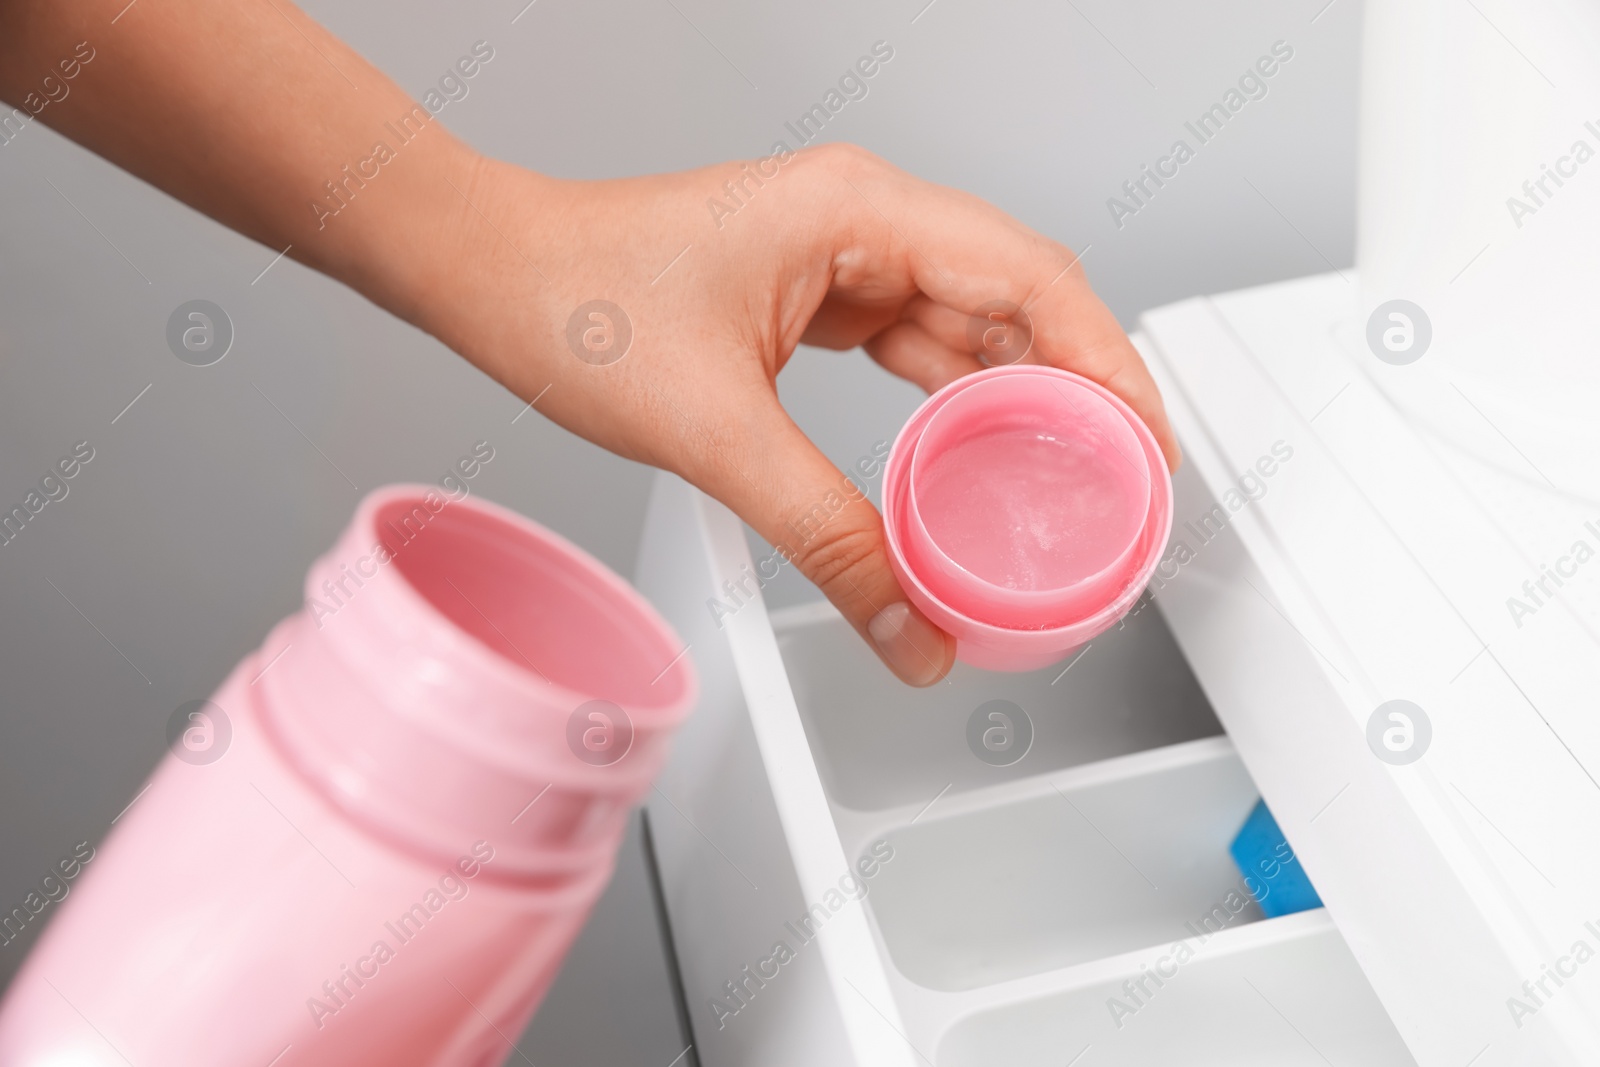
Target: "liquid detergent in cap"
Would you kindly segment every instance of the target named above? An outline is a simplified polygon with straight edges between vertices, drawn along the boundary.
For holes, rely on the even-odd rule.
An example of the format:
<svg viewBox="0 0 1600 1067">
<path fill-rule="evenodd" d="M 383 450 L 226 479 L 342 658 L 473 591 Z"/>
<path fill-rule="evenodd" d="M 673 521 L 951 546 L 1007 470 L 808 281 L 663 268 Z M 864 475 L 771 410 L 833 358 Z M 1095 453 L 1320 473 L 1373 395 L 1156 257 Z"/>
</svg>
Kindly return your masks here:
<svg viewBox="0 0 1600 1067">
<path fill-rule="evenodd" d="M 1035 591 L 1069 587 L 1106 568 L 1134 542 L 1143 519 L 1125 478 L 1119 478 L 1113 462 L 1091 444 L 1027 426 L 964 441 L 930 463 L 918 490 L 919 511 L 933 541 L 957 563 L 979 579 L 1009 589 Z"/>
</svg>

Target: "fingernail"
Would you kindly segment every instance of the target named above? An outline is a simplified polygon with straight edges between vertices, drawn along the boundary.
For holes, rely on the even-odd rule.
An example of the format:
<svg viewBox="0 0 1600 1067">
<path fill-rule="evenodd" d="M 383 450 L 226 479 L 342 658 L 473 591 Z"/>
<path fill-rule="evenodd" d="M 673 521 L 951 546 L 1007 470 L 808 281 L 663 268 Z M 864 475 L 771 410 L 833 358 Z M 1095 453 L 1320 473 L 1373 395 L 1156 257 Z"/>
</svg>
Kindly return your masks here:
<svg viewBox="0 0 1600 1067">
<path fill-rule="evenodd" d="M 883 609 L 869 621 L 867 628 L 868 634 L 882 657 L 898 677 L 908 684 L 919 687 L 928 686 L 939 680 L 945 658 L 945 636 L 907 602 L 898 602 Z"/>
</svg>

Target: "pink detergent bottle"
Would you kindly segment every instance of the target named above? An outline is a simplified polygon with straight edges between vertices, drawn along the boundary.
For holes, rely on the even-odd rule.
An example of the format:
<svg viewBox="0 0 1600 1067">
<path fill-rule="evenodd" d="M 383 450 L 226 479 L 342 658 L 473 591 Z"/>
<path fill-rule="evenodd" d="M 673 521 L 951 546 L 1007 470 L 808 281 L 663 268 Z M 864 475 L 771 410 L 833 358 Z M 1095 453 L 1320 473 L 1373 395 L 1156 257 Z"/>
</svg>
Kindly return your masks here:
<svg viewBox="0 0 1600 1067">
<path fill-rule="evenodd" d="M 309 571 L 306 608 L 282 622 L 205 703 L 185 707 L 168 756 L 101 845 L 14 982 L 0 1011 L 0 1063 L 10 1067 L 191 1067 L 392 1064 L 485 1067 L 506 1059 L 609 876 L 629 811 L 660 769 L 673 730 L 696 700 L 694 669 L 675 633 L 626 583 L 573 545 L 506 509 L 403 485 L 368 495 L 339 543 Z"/>
</svg>

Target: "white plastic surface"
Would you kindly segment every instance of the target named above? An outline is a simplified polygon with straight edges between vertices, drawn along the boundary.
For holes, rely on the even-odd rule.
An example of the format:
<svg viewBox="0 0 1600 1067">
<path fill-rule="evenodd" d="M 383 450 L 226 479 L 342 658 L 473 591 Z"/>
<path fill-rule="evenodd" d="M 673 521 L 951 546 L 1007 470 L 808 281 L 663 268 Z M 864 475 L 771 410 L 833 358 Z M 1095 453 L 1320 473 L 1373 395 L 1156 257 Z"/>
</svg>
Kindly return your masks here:
<svg viewBox="0 0 1600 1067">
<path fill-rule="evenodd" d="M 1600 327 L 1600 259 L 1593 250 L 1600 224 L 1600 7 L 1587 0 L 1387 0 L 1368 4 L 1364 12 L 1357 255 L 1362 299 L 1349 307 L 1350 325 L 1359 335 L 1373 311 L 1395 298 L 1420 306 L 1432 329 L 1431 349 L 1413 364 L 1392 367 L 1372 360 L 1365 373 L 1413 416 L 1488 463 L 1543 490 L 1570 494 L 1600 506 L 1600 418 L 1600 361 L 1593 358 Z"/>
<path fill-rule="evenodd" d="M 830 606 L 804 606 L 770 617 L 756 598 L 716 629 L 704 601 L 750 559 L 736 518 L 677 480 L 662 475 L 654 499 L 638 581 L 691 643 L 707 693 L 650 808 L 698 1053 L 707 1067 L 754 1063 L 876 1066 L 885 1063 L 1038 1065 L 1279 1064 L 1333 1062 L 1405 1066 L 1412 1060 L 1331 923 L 1321 910 L 1267 921 L 1245 900 L 1225 849 L 1257 796 L 1156 609 L 1147 607 L 1068 668 L 1017 677 L 958 668 L 950 682 L 922 692 L 899 687 Z M 1024 708 L 1035 726 L 1035 746 L 1012 767 L 990 766 L 968 750 L 967 719 L 987 699 L 1008 699 Z M 794 944 L 798 952 L 730 1018 L 711 1006 L 724 984 L 771 950 L 775 938 Z M 857 901 L 838 892 L 859 859 L 887 850 Z M 1154 994 L 1146 971 L 1177 967 L 1176 977 Z M 823 916 L 814 941 L 797 924 L 808 913 Z M 1132 1000 L 1124 984 L 1144 981 L 1146 996 Z M 1191 955 L 1174 964 L 1178 944 L 1191 944 Z"/>
<path fill-rule="evenodd" d="M 886 835 L 896 854 L 873 888 L 872 911 L 894 964 L 912 982 L 938 990 L 966 990 L 1135 951 L 1190 935 L 1186 924 L 1198 925 L 1231 893 L 1239 894 L 1241 875 L 1228 852 L 1229 844 L 1257 799 L 1257 792 L 1226 739 L 1217 738 L 1133 756 L 1050 777 L 1025 795 L 974 797 L 975 807 L 947 811 Z M 1254 901 L 1224 916 L 1231 927 L 1261 918 Z"/>
<path fill-rule="evenodd" d="M 1371 353 L 1347 331 L 1356 283 L 1331 275 L 1167 307 L 1144 316 L 1142 339 L 1185 447 L 1175 537 L 1187 540 L 1191 555 L 1161 591 L 1159 602 L 1226 727 L 1336 922 L 1421 1065 L 1600 1063 L 1600 967 L 1577 964 L 1578 942 L 1599 949 L 1600 857 L 1584 843 L 1600 837 L 1600 715 L 1600 644 L 1594 640 L 1598 564 L 1529 617 L 1516 618 L 1507 606 L 1545 561 L 1585 534 L 1586 509 L 1536 494 L 1421 432 L 1387 401 L 1365 372 Z M 1432 742 L 1420 761 L 1392 766 L 1368 747 L 1367 722 L 1381 703 L 1399 697 L 1418 704 L 1432 722 Z M 1222 533 L 1203 537 L 1195 524 L 1232 488 L 1240 508 L 1223 510 Z M 1268 476 L 1245 477 L 1277 445 L 1294 453 Z M 1568 974 L 1559 985 L 1546 975 L 1557 966 Z"/>
<path fill-rule="evenodd" d="M 1281 1067 L 1408 1067 L 1412 1063 L 1326 913 L 1320 909 L 1226 931 L 1195 947 L 1192 959 L 1165 968 L 1173 975 L 1160 986 L 1146 980 L 1148 995 L 1134 1014 L 1121 1016 L 1121 1028 L 1107 1023 L 1107 1002 L 1133 1003 L 1124 984 L 1168 956 L 1164 951 L 1132 954 L 1073 975 L 1078 980 L 1042 996 L 1024 998 L 966 1017 L 948 1032 L 937 1055 L 937 1067 L 1041 1067 L 1119 1065 L 1234 1067 L 1241 1064 Z"/>
</svg>

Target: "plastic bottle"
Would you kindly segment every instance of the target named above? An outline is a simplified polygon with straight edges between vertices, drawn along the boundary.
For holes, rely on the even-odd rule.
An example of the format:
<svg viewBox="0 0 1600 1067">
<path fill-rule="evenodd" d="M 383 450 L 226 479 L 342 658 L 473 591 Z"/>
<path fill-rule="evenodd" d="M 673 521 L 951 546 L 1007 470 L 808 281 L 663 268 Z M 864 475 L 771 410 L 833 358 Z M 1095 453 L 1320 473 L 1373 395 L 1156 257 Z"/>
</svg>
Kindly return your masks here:
<svg viewBox="0 0 1600 1067">
<path fill-rule="evenodd" d="M 168 755 L 75 883 L 0 1006 L 0 1063 L 15 1067 L 415 1064 L 484 1067 L 507 1057 L 609 877 L 628 813 L 660 768 L 671 733 L 696 700 L 695 672 L 676 635 L 628 585 L 580 549 L 508 510 L 420 486 L 394 486 L 366 497 L 339 543 L 309 571 L 304 609 L 282 622 L 205 703 L 181 709 Z"/>
</svg>

